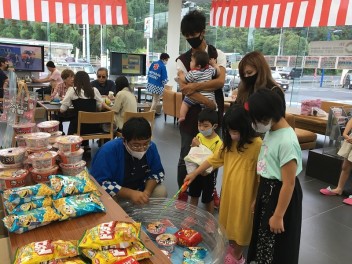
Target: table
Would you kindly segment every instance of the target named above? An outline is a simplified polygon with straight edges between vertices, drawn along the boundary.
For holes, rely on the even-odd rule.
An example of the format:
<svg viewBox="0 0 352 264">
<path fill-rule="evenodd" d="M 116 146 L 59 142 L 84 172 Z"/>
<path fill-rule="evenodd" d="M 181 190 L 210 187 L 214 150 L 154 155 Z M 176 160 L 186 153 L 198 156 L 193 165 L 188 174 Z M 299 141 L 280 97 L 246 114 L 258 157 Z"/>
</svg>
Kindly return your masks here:
<svg viewBox="0 0 352 264">
<path fill-rule="evenodd" d="M 111 196 L 106 193 L 100 185 L 96 183 L 97 186 L 102 195 L 100 198 L 106 208 L 106 213 L 99 213 L 89 214 L 81 217 L 75 218 L 60 222 L 54 222 L 46 226 L 40 227 L 22 234 L 9 233 L 11 255 L 14 256 L 17 248 L 32 242 L 45 240 L 49 239 L 54 240 L 78 240 L 83 237 L 84 231 L 104 222 L 108 222 L 113 220 L 128 221 L 133 221 L 122 208 L 115 202 Z M 147 235 L 143 232 L 141 232 L 141 240 L 147 248 L 155 254 L 151 258 L 138 262 L 148 264 L 150 263 L 159 264 L 171 263 L 171 261 L 167 258 Z"/>
<path fill-rule="evenodd" d="M 141 97 L 142 91 L 140 90 L 145 89 L 146 89 L 146 87 L 147 83 L 132 83 L 131 85 L 133 88 L 138 90 L 137 93 L 137 102 L 140 103 L 141 103 Z"/>
<path fill-rule="evenodd" d="M 61 104 L 50 104 L 50 102 L 46 101 L 37 101 L 38 105 L 39 105 L 45 109 L 46 111 L 46 120 L 51 120 L 51 117 L 52 113 L 57 113 L 61 110 L 60 109 Z"/>
<path fill-rule="evenodd" d="M 26 83 L 28 88 L 28 90 L 33 91 L 34 91 L 34 88 L 46 88 L 50 87 L 50 83 L 39 83 L 29 82 L 31 83 Z M 41 94 L 43 101 L 44 99 L 44 90 Z"/>
<path fill-rule="evenodd" d="M 141 111 L 143 108 L 144 112 L 149 111 L 151 106 L 149 103 L 137 103 L 137 111 L 140 112 L 141 112 Z"/>
<path fill-rule="evenodd" d="M 224 97 L 224 102 L 226 103 L 230 103 L 231 104 L 235 102 L 236 100 L 236 98 L 230 97 Z"/>
</svg>

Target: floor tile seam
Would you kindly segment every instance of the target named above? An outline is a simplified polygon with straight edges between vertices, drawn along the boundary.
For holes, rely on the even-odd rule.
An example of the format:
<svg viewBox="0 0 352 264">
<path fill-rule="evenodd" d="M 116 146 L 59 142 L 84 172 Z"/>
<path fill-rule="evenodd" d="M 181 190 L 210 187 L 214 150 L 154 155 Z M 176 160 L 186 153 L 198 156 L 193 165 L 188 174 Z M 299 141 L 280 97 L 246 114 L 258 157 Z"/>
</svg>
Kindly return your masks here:
<svg viewBox="0 0 352 264">
<path fill-rule="evenodd" d="M 308 220 L 312 218 L 318 217 L 331 211 L 341 207 L 345 205 L 342 204 L 335 207 L 331 208 L 330 209 L 319 213 L 304 219 L 301 220 L 304 221 Z"/>
</svg>

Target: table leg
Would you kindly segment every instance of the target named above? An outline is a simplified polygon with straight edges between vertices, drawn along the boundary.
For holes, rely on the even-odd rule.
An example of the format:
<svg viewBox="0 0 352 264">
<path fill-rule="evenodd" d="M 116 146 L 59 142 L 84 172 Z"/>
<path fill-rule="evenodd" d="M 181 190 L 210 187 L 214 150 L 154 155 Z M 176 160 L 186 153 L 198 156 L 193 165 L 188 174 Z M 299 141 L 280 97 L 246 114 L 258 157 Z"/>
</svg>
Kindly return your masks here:
<svg viewBox="0 0 352 264">
<path fill-rule="evenodd" d="M 138 87 L 137 90 L 138 88 L 137 97 L 137 102 L 140 103 L 141 103 L 141 89 L 143 88 Z"/>
</svg>

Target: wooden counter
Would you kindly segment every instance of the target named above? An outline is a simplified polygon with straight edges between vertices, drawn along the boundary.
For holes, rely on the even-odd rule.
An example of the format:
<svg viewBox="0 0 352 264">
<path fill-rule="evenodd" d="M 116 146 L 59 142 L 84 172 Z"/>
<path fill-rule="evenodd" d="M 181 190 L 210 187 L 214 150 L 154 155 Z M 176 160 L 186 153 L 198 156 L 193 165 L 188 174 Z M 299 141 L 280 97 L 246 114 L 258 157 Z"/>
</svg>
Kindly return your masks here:
<svg viewBox="0 0 352 264">
<path fill-rule="evenodd" d="M 98 183 L 97 186 L 102 194 L 101 199 L 106 209 L 106 213 L 94 213 L 60 222 L 54 222 L 46 226 L 40 227 L 22 234 L 9 233 L 11 248 L 11 253 L 14 257 L 17 248 L 32 242 L 40 241 L 49 239 L 54 240 L 77 240 L 81 238 L 86 230 L 104 222 L 108 222 L 113 220 L 128 221 L 132 221 L 130 217 L 126 213 L 102 188 Z M 152 258 L 140 261 L 140 263 L 151 263 L 160 264 L 171 263 L 171 262 L 148 237 L 145 233 L 141 232 L 141 239 L 145 246 L 155 254 Z"/>
</svg>

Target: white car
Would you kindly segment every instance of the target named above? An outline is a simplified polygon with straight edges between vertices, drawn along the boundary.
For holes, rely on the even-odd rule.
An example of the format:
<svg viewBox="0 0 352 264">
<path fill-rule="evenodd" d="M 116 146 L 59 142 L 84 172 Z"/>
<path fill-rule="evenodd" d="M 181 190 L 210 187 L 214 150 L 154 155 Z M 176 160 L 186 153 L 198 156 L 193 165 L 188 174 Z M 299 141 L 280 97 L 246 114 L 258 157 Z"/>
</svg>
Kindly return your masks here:
<svg viewBox="0 0 352 264">
<path fill-rule="evenodd" d="M 286 79 L 282 78 L 281 74 L 280 73 L 276 71 L 271 71 L 273 79 L 277 82 L 284 91 L 287 91 L 289 88 L 289 84 L 290 82 Z"/>
</svg>

